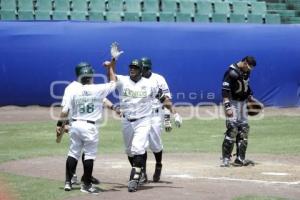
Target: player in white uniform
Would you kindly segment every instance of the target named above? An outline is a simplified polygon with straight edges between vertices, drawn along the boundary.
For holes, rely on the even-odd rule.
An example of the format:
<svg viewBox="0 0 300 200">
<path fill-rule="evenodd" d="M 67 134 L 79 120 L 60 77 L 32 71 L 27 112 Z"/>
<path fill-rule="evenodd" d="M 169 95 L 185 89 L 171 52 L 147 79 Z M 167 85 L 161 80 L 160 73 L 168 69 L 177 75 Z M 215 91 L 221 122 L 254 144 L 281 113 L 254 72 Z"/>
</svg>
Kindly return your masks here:
<svg viewBox="0 0 300 200">
<path fill-rule="evenodd" d="M 76 80 L 77 81 L 72 81 L 65 89 L 62 101 L 61 106 L 64 107 L 68 101 L 72 92 L 82 85 L 81 83 Z M 84 63 L 79 63 L 75 68 L 75 73 L 78 78 L 81 68 L 86 66 L 86 63 L 82 62 Z M 76 173 L 77 163 L 76 161 L 75 171 L 73 172 L 73 176 L 71 180 L 71 184 L 77 184 L 77 177 Z M 94 184 L 99 184 L 100 182 L 98 179 L 92 176 L 91 181 Z M 69 125 L 70 117 L 71 119 L 71 113 L 73 112 L 69 112 L 69 120 L 66 125 L 67 126 Z M 84 161 L 85 155 L 83 151 L 82 156 L 82 163 L 84 163 Z M 81 181 L 83 181 L 83 177 L 82 175 Z M 105 105 L 105 98 L 103 102 Z M 70 127 L 66 127 L 64 127 L 67 129 Z"/>
<path fill-rule="evenodd" d="M 143 76 L 149 80 L 162 92 L 165 99 L 163 104 L 156 98 L 153 99 L 152 109 L 151 126 L 149 138 L 149 149 L 153 152 L 156 161 L 155 170 L 153 177 L 153 182 L 159 182 L 162 168 L 162 160 L 163 146 L 161 136 L 162 130 L 163 116 L 164 118 L 165 130 L 169 132 L 172 129 L 170 117 L 170 110 L 174 117 L 175 123 L 177 127 L 180 127 L 182 123 L 182 119 L 180 115 L 176 112 L 172 105 L 171 98 L 171 94 L 168 86 L 164 77 L 156 73 L 152 73 L 152 63 L 150 59 L 146 57 L 141 58 L 143 70 Z M 146 168 L 146 164 L 147 154 L 145 154 L 145 165 L 143 171 L 145 179 L 144 181 L 147 182 Z M 165 116 L 164 116 L 162 107 L 164 106 Z"/>
<path fill-rule="evenodd" d="M 119 95 L 120 103 L 120 108 L 123 116 L 122 119 L 122 125 L 123 137 L 125 146 L 125 150 L 132 164 L 132 168 L 128 185 L 128 192 L 135 192 L 137 189 L 144 161 L 143 155 L 145 154 L 145 147 L 147 146 L 149 137 L 149 132 L 151 128 L 152 100 L 157 94 L 157 88 L 147 79 L 142 77 L 142 65 L 140 60 L 135 59 L 130 63 L 129 68 L 129 76 L 117 75 L 117 87 Z"/>
<path fill-rule="evenodd" d="M 91 180 L 93 168 L 93 164 L 96 157 L 99 137 L 97 128 L 95 125 L 96 121 L 100 120 L 102 116 L 102 103 L 104 98 L 111 92 L 115 90 L 116 84 L 115 82 L 116 78 L 111 65 L 106 65 L 111 82 L 104 84 L 93 84 L 93 68 L 87 62 L 85 67 L 80 68 L 78 79 L 81 84 L 76 84 L 69 92 L 69 96 L 64 103 L 60 116 L 60 119 L 57 123 L 56 133 L 57 135 L 61 134 L 61 130 L 70 112 L 72 122 L 69 130 L 70 140 L 70 146 L 68 156 L 66 163 L 66 173 L 65 190 L 68 191 L 72 190 L 71 180 L 75 170 L 76 164 L 81 154 L 82 149 L 85 152 L 83 184 L 81 188 L 82 192 L 92 193 L 96 194 L 100 191 L 92 186 Z"/>
</svg>

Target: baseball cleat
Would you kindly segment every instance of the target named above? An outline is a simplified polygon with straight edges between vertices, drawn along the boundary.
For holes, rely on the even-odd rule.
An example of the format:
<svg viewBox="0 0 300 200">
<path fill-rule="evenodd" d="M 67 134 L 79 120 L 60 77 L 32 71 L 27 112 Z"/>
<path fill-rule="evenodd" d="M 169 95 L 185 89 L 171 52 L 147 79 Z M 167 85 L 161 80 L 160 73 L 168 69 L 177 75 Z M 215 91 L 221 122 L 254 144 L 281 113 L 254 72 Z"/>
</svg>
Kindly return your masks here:
<svg viewBox="0 0 300 200">
<path fill-rule="evenodd" d="M 71 191 L 72 190 L 72 186 L 70 182 L 66 182 L 64 188 L 65 191 Z"/>
<path fill-rule="evenodd" d="M 136 180 L 132 180 L 128 182 L 128 192 L 136 192 L 137 190 L 138 185 L 138 181 Z"/>
<path fill-rule="evenodd" d="M 100 192 L 98 188 L 93 187 L 93 185 L 91 184 L 87 186 L 88 185 L 82 184 L 81 189 L 80 191 L 85 193 L 94 194 L 98 194 Z"/>
<path fill-rule="evenodd" d="M 162 164 L 158 163 L 157 162 L 155 169 L 155 171 L 153 177 L 153 182 L 158 182 L 160 179 L 161 172 L 162 168 Z"/>
<path fill-rule="evenodd" d="M 230 159 L 226 158 L 222 159 L 222 165 L 221 163 L 220 167 L 230 167 Z"/>
<path fill-rule="evenodd" d="M 79 181 L 77 180 L 77 176 L 78 175 L 74 174 L 71 180 L 71 184 L 74 185 L 80 184 L 76 181 Z"/>
</svg>

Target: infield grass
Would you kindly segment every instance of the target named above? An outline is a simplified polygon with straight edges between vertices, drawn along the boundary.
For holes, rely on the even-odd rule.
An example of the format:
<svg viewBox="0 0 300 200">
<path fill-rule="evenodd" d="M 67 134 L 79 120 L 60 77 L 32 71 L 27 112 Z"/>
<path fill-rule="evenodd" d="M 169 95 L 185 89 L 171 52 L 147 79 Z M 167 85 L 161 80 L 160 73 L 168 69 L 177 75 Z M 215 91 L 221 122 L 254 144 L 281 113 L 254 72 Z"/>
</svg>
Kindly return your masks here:
<svg viewBox="0 0 300 200">
<path fill-rule="evenodd" d="M 66 155 L 68 150 L 68 134 L 63 137 L 62 143 L 58 144 L 55 143 L 55 122 L 51 121 L 49 122 L 5 124 L 0 124 L 0 163 L 10 160 L 14 160 L 32 157 L 55 155 Z M 258 153 L 285 154 L 297 155 L 300 151 L 300 139 L 299 135 L 300 125 L 300 117 L 266 117 L 265 119 L 257 121 L 250 121 L 250 132 L 248 153 Z M 209 121 L 192 119 L 194 120 L 184 121 L 183 125 L 180 129 L 173 127 L 172 133 L 164 133 L 163 136 L 164 147 L 166 152 L 220 152 L 221 146 L 223 139 L 223 134 L 225 130 L 224 120 L 211 120 Z M 115 120 L 111 120 L 105 126 L 100 129 L 100 139 L 99 152 L 104 153 L 123 153 L 123 145 L 120 121 Z"/>
</svg>

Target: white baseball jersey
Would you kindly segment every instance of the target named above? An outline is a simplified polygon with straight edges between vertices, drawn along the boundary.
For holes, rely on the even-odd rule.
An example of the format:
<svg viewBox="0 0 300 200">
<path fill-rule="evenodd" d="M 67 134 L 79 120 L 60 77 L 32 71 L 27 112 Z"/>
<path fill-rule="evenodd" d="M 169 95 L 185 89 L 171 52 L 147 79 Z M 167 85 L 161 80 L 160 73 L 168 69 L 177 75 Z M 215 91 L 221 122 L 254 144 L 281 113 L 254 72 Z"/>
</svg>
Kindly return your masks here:
<svg viewBox="0 0 300 200">
<path fill-rule="evenodd" d="M 65 89 L 63 99 L 61 105 L 62 107 L 66 105 L 66 102 L 68 102 L 70 97 L 74 90 L 75 90 L 82 85 L 82 84 L 77 81 L 74 81 L 68 85 Z"/>
<path fill-rule="evenodd" d="M 102 116 L 103 103 L 103 99 L 111 92 L 115 90 L 116 84 L 115 82 L 112 82 L 104 84 L 96 84 L 84 85 L 75 83 L 65 92 L 66 96 L 64 98 L 62 111 L 65 112 L 69 111 L 71 112 L 70 116 L 73 120 L 69 133 L 70 137 L 70 146 L 68 155 L 78 160 L 80 157 L 82 149 L 85 153 L 85 159 L 95 159 L 96 157 L 99 138 L 98 130 L 95 125 L 95 121 L 99 120 Z"/>
<path fill-rule="evenodd" d="M 171 94 L 168 86 L 164 77 L 156 73 L 152 73 L 150 77 L 147 79 L 149 80 L 159 89 L 161 89 L 164 95 L 169 97 L 171 100 Z M 152 105 L 154 109 L 159 108 L 163 107 L 162 106 L 161 102 L 156 98 L 154 98 L 153 101 L 153 105 Z"/>
<path fill-rule="evenodd" d="M 84 85 L 80 84 L 73 85 L 70 92 L 67 93 L 68 97 L 64 98 L 66 102 L 63 101 L 63 111 L 71 110 L 72 111 L 71 115 L 72 119 L 83 120 L 97 121 L 97 120 L 101 119 L 102 115 L 103 103 L 103 99 L 116 88 L 116 83 L 114 82 L 103 84 L 90 84 Z"/>
<path fill-rule="evenodd" d="M 151 122 L 151 127 L 149 136 L 149 147 L 151 151 L 156 153 L 162 151 L 163 147 L 161 136 L 162 131 L 163 115 L 161 108 L 162 108 L 162 103 L 157 99 L 155 98 L 151 101 L 153 101 L 152 109 L 153 109 L 152 113 Z M 168 86 L 164 77 L 158 74 L 152 72 L 151 76 L 148 78 L 158 89 L 162 90 L 163 94 L 171 99 L 171 94 Z"/>
<path fill-rule="evenodd" d="M 152 82 L 148 79 L 142 78 L 137 82 L 132 81 L 129 76 L 124 76 L 118 75 L 117 78 L 118 79 L 117 86 L 120 102 L 120 107 L 124 117 L 122 119 L 122 126 L 123 138 L 126 152 L 128 156 L 141 155 L 145 153 L 145 148 L 148 143 L 149 134 L 151 126 L 151 119 L 153 99 L 156 95 L 158 90 Z"/>
<path fill-rule="evenodd" d="M 152 104 L 153 104 L 152 100 L 155 96 L 157 94 L 158 90 L 153 83 L 149 80 L 143 77 L 137 82 L 132 81 L 129 76 L 117 75 L 117 87 L 119 95 L 120 103 L 120 107 L 122 112 L 127 119 L 137 119 L 142 118 L 146 116 L 150 116 L 152 112 Z"/>
</svg>

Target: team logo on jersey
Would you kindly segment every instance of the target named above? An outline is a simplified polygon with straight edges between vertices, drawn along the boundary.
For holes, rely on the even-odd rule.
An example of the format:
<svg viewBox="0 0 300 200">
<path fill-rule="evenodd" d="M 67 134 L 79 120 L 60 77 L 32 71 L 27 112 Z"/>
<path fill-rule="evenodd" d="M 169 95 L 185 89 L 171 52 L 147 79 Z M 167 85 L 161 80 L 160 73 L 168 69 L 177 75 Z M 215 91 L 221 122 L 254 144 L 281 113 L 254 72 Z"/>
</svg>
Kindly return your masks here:
<svg viewBox="0 0 300 200">
<path fill-rule="evenodd" d="M 140 98 L 147 97 L 147 91 L 145 89 L 147 88 L 143 89 L 142 89 L 138 91 L 130 90 L 129 88 L 125 88 L 123 92 L 124 93 L 124 97 L 125 96 L 136 98 Z"/>
<path fill-rule="evenodd" d="M 82 96 L 90 96 L 92 94 L 88 91 L 83 91 L 82 94 Z"/>
</svg>

